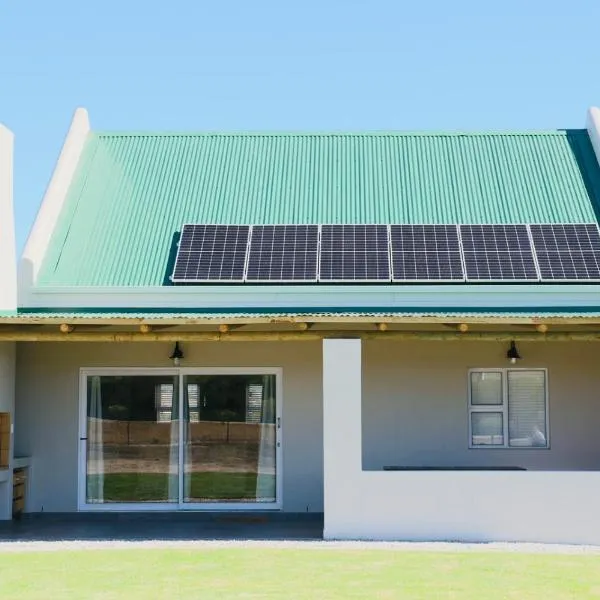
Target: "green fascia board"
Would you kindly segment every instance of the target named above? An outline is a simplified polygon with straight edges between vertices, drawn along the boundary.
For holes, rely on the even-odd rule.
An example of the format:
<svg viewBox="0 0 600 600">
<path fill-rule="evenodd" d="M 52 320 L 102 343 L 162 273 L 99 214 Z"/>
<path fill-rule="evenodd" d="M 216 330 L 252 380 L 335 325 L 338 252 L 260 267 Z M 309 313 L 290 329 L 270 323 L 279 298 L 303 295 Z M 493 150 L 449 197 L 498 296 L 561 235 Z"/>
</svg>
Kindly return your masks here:
<svg viewBox="0 0 600 600">
<path fill-rule="evenodd" d="M 371 223 L 442 224 L 475 223 L 579 223 L 596 221 L 600 202 L 600 170 L 586 130 L 563 130 L 546 132 L 480 133 L 239 133 L 90 133 L 40 270 L 37 286 L 50 286 L 158 286 L 167 284 L 182 223 L 243 224 Z"/>
</svg>

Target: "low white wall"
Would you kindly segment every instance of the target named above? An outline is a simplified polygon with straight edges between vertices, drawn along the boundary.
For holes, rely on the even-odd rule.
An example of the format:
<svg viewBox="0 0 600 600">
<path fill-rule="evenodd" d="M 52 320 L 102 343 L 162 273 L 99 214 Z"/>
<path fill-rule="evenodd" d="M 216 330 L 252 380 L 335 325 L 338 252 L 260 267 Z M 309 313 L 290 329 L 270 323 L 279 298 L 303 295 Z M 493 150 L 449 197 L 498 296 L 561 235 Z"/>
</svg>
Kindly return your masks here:
<svg viewBox="0 0 600 600">
<path fill-rule="evenodd" d="M 496 472 L 490 471 L 376 472 L 362 471 L 362 418 L 361 343 L 357 340 L 325 340 L 323 349 L 324 461 L 324 500 L 325 514 L 324 537 L 328 539 L 511 541 L 600 544 L 600 520 L 596 517 L 600 495 L 600 472 Z"/>
</svg>

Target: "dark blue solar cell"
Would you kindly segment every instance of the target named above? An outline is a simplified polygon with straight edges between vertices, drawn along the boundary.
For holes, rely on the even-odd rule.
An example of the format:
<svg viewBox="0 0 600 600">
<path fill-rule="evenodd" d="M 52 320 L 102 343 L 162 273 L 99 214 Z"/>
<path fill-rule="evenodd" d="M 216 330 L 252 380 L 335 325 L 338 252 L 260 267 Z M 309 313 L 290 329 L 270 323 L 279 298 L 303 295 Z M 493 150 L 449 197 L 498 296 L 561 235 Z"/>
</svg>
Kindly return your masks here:
<svg viewBox="0 0 600 600">
<path fill-rule="evenodd" d="M 173 282 L 189 283 L 213 281 L 243 281 L 249 231 L 249 226 L 229 225 L 201 225 L 187 224 L 183 226 L 173 273 L 171 278 Z"/>
<path fill-rule="evenodd" d="M 459 281 L 464 280 L 464 276 L 457 227 L 453 225 L 392 225 L 390 229 L 392 264 L 392 281 Z"/>
<path fill-rule="evenodd" d="M 540 279 L 538 273 L 526 225 L 460 225 L 460 231 L 465 265 L 466 279 L 472 281 L 531 281 Z"/>
<path fill-rule="evenodd" d="M 265 225 L 263 226 L 253 226 L 250 244 L 246 277 L 246 281 L 265 282 L 271 282 L 275 281 L 284 282 L 317 281 L 318 225 Z"/>
<path fill-rule="evenodd" d="M 384 225 L 322 225 L 321 232 L 319 278 L 320 282 L 346 282 L 350 281 L 367 282 L 375 282 L 390 281 L 390 272 L 388 227 Z"/>
</svg>

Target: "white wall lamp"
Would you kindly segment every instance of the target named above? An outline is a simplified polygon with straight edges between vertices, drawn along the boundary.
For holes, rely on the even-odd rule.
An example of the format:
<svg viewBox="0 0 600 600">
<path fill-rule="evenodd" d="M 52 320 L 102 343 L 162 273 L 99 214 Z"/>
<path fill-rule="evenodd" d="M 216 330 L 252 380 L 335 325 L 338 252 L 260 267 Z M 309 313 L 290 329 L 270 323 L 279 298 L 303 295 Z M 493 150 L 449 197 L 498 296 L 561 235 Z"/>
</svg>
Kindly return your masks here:
<svg viewBox="0 0 600 600">
<path fill-rule="evenodd" d="M 511 341 L 510 346 L 506 354 L 507 358 L 511 364 L 516 364 L 517 360 L 519 360 L 522 358 L 517 349 L 515 341 Z"/>
<path fill-rule="evenodd" d="M 179 346 L 179 342 L 176 342 L 172 353 L 170 357 L 169 357 L 173 362 L 174 366 L 178 367 L 180 365 L 181 361 L 184 357 L 183 351 L 181 350 Z"/>
</svg>

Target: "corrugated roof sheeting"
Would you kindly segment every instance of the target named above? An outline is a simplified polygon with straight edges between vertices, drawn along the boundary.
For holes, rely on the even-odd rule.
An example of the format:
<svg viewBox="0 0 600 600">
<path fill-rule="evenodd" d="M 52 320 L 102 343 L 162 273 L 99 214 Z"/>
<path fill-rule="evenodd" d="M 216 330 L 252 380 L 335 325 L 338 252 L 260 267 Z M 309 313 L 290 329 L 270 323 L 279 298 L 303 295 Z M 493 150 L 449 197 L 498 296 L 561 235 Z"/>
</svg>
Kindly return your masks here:
<svg viewBox="0 0 600 600">
<path fill-rule="evenodd" d="M 384 320 L 388 318 L 402 318 L 463 319 L 474 318 L 480 319 L 491 318 L 522 319 L 566 318 L 600 318 L 600 307 L 585 309 L 570 309 L 562 307 L 553 307 L 535 310 L 514 309 L 481 309 L 448 310 L 443 308 L 424 310 L 410 309 L 402 311 L 381 310 L 329 311 L 312 311 L 303 310 L 274 312 L 270 310 L 206 312 L 200 311 L 127 311 L 112 310 L 100 311 L 92 309 L 88 310 L 64 311 L 42 310 L 38 311 L 30 310 L 0 313 L 0 319 L 5 320 L 17 319 L 22 320 L 51 320 L 62 319 L 66 321 L 73 320 L 108 320 L 112 319 L 151 320 L 202 320 L 222 322 L 239 319 L 261 319 L 310 321 L 312 317 L 323 321 L 328 318 L 371 319 Z"/>
<path fill-rule="evenodd" d="M 600 171 L 585 129 L 536 133 L 478 134 L 134 134 L 92 133 L 89 138 L 40 273 L 38 285 L 67 286 L 146 286 L 163 284 L 170 273 L 175 234 L 184 222 L 248 224 L 305 223 L 516 223 L 595 222 L 596 199 L 600 198 Z"/>
</svg>

